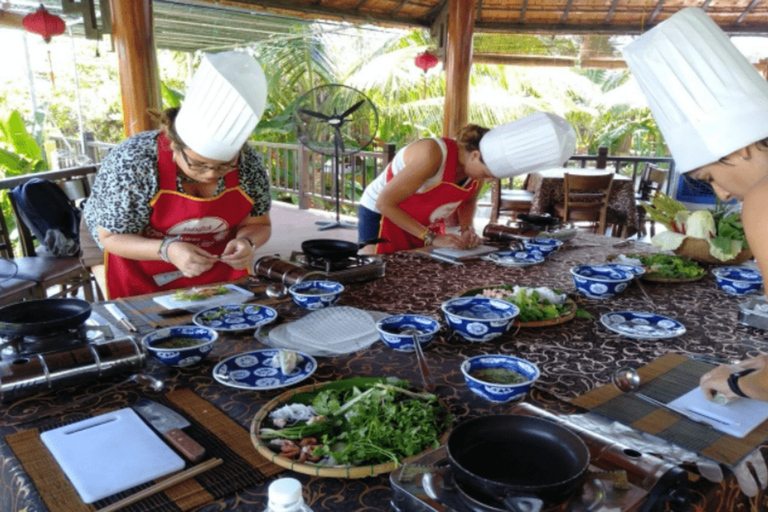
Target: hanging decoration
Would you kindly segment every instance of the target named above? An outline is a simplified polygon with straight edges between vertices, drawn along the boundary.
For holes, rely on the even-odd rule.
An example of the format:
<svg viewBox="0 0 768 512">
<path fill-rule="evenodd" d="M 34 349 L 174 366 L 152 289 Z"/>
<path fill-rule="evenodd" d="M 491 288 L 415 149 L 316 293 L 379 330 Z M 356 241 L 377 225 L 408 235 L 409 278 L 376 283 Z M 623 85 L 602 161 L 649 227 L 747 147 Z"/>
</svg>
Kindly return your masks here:
<svg viewBox="0 0 768 512">
<path fill-rule="evenodd" d="M 37 11 L 24 17 L 22 21 L 23 26 L 27 31 L 41 35 L 46 43 L 50 43 L 52 37 L 58 35 L 63 34 L 66 29 L 66 25 L 62 18 L 52 14 L 41 4 Z M 48 48 L 48 60 L 50 72 L 51 84 L 55 89 L 55 84 L 51 56 L 50 48 Z"/>
<path fill-rule="evenodd" d="M 424 84 L 424 93 L 423 97 L 426 98 L 426 74 L 428 70 L 436 66 L 439 62 L 437 57 L 431 53 L 427 51 L 415 56 L 415 65 L 419 68 L 423 70 L 424 74 L 423 78 Z"/>
</svg>

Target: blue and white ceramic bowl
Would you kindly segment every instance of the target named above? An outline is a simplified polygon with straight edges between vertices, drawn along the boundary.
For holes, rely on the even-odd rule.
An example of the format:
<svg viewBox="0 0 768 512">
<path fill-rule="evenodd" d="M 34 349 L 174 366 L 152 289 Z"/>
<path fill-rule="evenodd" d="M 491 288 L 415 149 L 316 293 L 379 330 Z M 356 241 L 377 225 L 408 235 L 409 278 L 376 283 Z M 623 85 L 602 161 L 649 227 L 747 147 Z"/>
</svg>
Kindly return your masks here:
<svg viewBox="0 0 768 512">
<path fill-rule="evenodd" d="M 541 253 L 545 258 L 559 249 L 563 244 L 563 242 L 559 240 L 551 238 L 542 238 L 533 238 L 523 241 L 523 245 L 528 252 L 535 253 Z"/>
<path fill-rule="evenodd" d="M 523 267 L 538 264 L 544 262 L 544 256 L 538 252 L 533 253 L 533 252 L 509 250 L 503 250 L 490 253 L 487 257 L 490 261 L 502 266 L 510 266 Z"/>
<path fill-rule="evenodd" d="M 193 325 L 178 326 L 162 328 L 143 337 L 142 343 L 146 349 L 162 362 L 171 366 L 184 367 L 199 363 L 204 357 L 210 353 L 218 336 L 217 331 L 210 328 Z M 189 346 L 182 346 L 163 348 L 162 345 L 169 344 L 177 344 L 182 345 L 193 343 L 199 339 L 199 343 Z"/>
<path fill-rule="evenodd" d="M 640 277 L 645 273 L 645 269 L 642 266 L 623 263 L 617 263 L 612 262 L 608 263 L 605 263 L 602 265 L 606 265 L 633 273 L 636 277 Z"/>
<path fill-rule="evenodd" d="M 301 282 L 293 285 L 288 289 L 291 296 L 296 304 L 306 309 L 315 310 L 334 305 L 340 297 L 345 287 L 340 283 L 332 281 L 324 281 L 314 280 Z"/>
<path fill-rule="evenodd" d="M 405 352 L 410 352 L 415 350 L 414 342 L 418 341 L 422 347 L 426 347 L 433 339 L 435 334 L 440 328 L 439 322 L 429 317 L 418 315 L 404 314 L 406 315 L 394 315 L 383 319 L 377 322 L 376 326 L 381 340 L 387 345 L 395 350 Z"/>
<path fill-rule="evenodd" d="M 745 295 L 759 291 L 762 287 L 763 282 L 761 274 L 759 271 L 742 267 L 730 266 L 732 267 L 715 267 L 712 271 L 718 285 L 723 291 L 733 295 Z"/>
<path fill-rule="evenodd" d="M 497 337 L 509 330 L 520 311 L 518 307 L 509 302 L 487 297 L 475 296 L 473 297 L 462 297 L 451 299 L 443 303 L 441 307 L 449 326 L 466 339 L 473 342 L 485 342 Z"/>
<path fill-rule="evenodd" d="M 599 265 L 581 265 L 571 268 L 571 272 L 574 283 L 579 293 L 589 298 L 598 299 L 610 298 L 626 289 L 635 277 L 634 273 L 627 270 L 623 270 L 607 264 Z"/>
<path fill-rule="evenodd" d="M 461 366 L 461 371 L 470 390 L 474 393 L 492 402 L 502 403 L 522 398 L 529 392 L 533 382 L 541 375 L 538 367 L 533 363 L 524 359 L 502 354 L 490 354 L 476 356 L 464 361 Z M 502 384 L 485 381 L 475 376 L 475 372 L 494 368 L 500 368 L 516 372 L 526 379 L 522 382 L 511 384 Z"/>
</svg>

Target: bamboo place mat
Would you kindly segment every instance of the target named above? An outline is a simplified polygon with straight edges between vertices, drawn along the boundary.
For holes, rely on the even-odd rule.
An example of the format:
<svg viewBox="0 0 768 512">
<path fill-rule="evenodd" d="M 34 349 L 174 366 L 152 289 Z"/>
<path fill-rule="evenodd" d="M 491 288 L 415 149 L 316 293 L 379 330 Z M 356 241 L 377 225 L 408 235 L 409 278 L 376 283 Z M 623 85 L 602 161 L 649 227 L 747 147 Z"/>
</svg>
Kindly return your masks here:
<svg viewBox="0 0 768 512">
<path fill-rule="evenodd" d="M 607 384 L 574 399 L 572 403 L 596 413 L 666 440 L 730 466 L 734 465 L 768 439 L 768 420 L 742 438 L 734 437 L 707 426 L 684 418 L 627 393 L 622 393 L 612 384 Z M 644 394 L 666 404 L 685 394 L 698 386 L 700 377 L 713 368 L 709 363 L 692 360 L 680 354 L 670 353 L 637 370 L 643 383 L 641 389 Z"/>
<path fill-rule="evenodd" d="M 169 393 L 156 401 L 182 412 L 192 424 L 183 430 L 204 447 L 208 458 L 220 458 L 224 460 L 223 464 L 129 506 L 123 510 L 137 512 L 174 512 L 191 510 L 227 496 L 241 489 L 262 483 L 284 470 L 258 454 L 251 441 L 249 432 L 214 406 L 188 389 L 180 389 Z M 87 512 L 97 510 L 151 486 L 155 482 L 150 482 L 88 505 L 83 503 L 76 491 L 40 439 L 40 429 L 30 429 L 6 436 L 6 441 L 31 479 L 46 506 L 52 511 Z M 44 431 L 62 425 L 46 425 Z"/>
</svg>

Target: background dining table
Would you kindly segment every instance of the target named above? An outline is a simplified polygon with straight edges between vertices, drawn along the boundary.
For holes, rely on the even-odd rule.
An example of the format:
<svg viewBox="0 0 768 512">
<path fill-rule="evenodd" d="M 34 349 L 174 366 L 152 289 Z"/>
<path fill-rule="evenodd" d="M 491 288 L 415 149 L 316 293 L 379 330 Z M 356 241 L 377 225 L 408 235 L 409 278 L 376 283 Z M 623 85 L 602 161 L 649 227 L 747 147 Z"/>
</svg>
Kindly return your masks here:
<svg viewBox="0 0 768 512">
<path fill-rule="evenodd" d="M 616 238 L 580 233 L 541 264 L 525 268 L 500 266 L 485 260 L 466 261 L 462 267 L 435 260 L 420 252 L 403 252 L 385 256 L 386 276 L 372 281 L 348 284 L 338 304 L 373 311 L 422 314 L 441 319 L 440 303 L 470 289 L 497 284 L 556 287 L 574 298 L 579 308 L 592 316 L 548 327 L 514 329 L 487 343 L 471 343 L 453 334 L 445 325 L 424 352 L 431 368 L 437 395 L 448 407 L 456 423 L 472 417 L 509 413 L 515 404 L 490 403 L 469 392 L 459 367 L 466 358 L 483 353 L 513 354 L 538 364 L 542 374 L 526 401 L 560 416 L 585 411 L 569 402 L 590 391 L 608 384 L 614 371 L 621 366 L 642 367 L 669 353 L 736 360 L 768 352 L 764 331 L 737 324 L 738 305 L 744 299 L 731 296 L 718 289 L 711 274 L 691 283 L 646 283 L 652 302 L 634 285 L 612 300 L 595 300 L 577 297 L 569 269 L 577 264 L 603 262 L 610 254 L 655 251 L 649 244 L 635 243 L 615 248 Z M 212 376 L 212 368 L 223 358 L 265 346 L 250 331 L 243 333 L 223 333 L 210 355 L 199 364 L 183 368 L 171 368 L 150 357 L 143 371 L 165 381 L 172 394 L 156 392 L 138 383 L 115 377 L 56 389 L 2 405 L 0 454 L 2 458 L 0 511 L 90 510 L 94 508 L 56 508 L 56 490 L 46 488 L 45 477 L 55 471 L 49 467 L 37 470 L 41 477 L 33 483 L 29 475 L 34 469 L 29 461 L 20 462 L 18 448 L 12 450 L 7 441 L 14 436 L 36 432 L 130 405 L 143 396 L 162 401 L 167 405 L 192 404 L 183 411 L 219 416 L 218 438 L 237 431 L 247 432 L 256 412 L 286 388 L 261 391 L 233 388 L 217 382 Z M 257 482 L 246 479 L 222 496 L 214 494 L 194 505 L 205 512 L 225 510 L 263 511 L 268 483 L 279 474 L 297 477 L 304 485 L 306 500 L 315 512 L 377 511 L 390 509 L 392 493 L 387 474 L 358 479 L 316 477 L 264 465 Z M 363 351 L 335 357 L 318 357 L 318 370 L 300 385 L 367 376 L 388 376 L 406 379 L 418 387 L 421 382 L 415 353 L 396 352 L 379 341 Z M 733 475 L 725 468 L 726 479 L 715 484 L 698 474 L 695 466 L 686 464 L 692 491 L 686 510 L 707 511 L 766 510 L 768 499 L 763 491 L 751 498 L 742 493 Z M 625 338 L 607 330 L 599 321 L 600 314 L 622 310 L 659 312 L 683 323 L 688 331 L 680 337 L 662 340 L 640 340 Z M 308 314 L 287 299 L 268 299 L 262 292 L 265 284 L 252 277 L 245 284 L 256 292 L 259 303 L 272 305 L 278 312 L 282 321 L 292 321 Z M 143 335 L 154 330 L 142 305 L 149 297 L 136 297 L 117 303 Z M 180 510 L 170 497 L 160 496 L 156 501 L 131 510 Z M 241 445 L 236 454 L 225 452 L 224 458 L 239 456 L 252 461 L 258 457 L 252 446 Z M 191 317 L 180 316 L 174 322 L 189 324 Z M 93 309 L 109 319 L 99 303 Z"/>
<path fill-rule="evenodd" d="M 566 172 L 579 175 L 596 175 L 609 173 L 610 171 L 598 169 L 585 169 L 556 168 L 530 173 L 526 182 L 527 190 L 534 193 L 530 213 L 537 215 L 548 213 L 554 215 L 555 213 L 554 207 L 558 204 L 562 204 L 564 199 L 564 176 Z M 623 236 L 631 236 L 638 232 L 639 228 L 634 186 L 633 179 L 615 172 L 610 195 L 607 213 L 607 223 L 624 227 Z"/>
</svg>

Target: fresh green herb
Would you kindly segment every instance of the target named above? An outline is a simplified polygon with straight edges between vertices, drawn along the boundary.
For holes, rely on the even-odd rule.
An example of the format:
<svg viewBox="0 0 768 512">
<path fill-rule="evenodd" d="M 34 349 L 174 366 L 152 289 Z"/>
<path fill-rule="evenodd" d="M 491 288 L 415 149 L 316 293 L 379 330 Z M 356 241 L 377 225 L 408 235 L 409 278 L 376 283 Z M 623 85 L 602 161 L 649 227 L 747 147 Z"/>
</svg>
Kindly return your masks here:
<svg viewBox="0 0 768 512">
<path fill-rule="evenodd" d="M 181 301 L 191 301 L 207 299 L 213 296 L 226 294 L 230 291 L 226 286 L 222 285 L 215 287 L 207 287 L 177 290 L 174 294 L 174 299 Z"/>
<path fill-rule="evenodd" d="M 506 285 L 495 289 L 502 299 L 516 305 L 521 310 L 516 319 L 522 322 L 529 322 L 546 320 L 558 318 L 569 313 L 571 307 L 568 303 L 558 304 L 552 303 L 549 299 L 542 297 L 538 291 L 528 288 L 520 288 L 514 293 L 511 285 Z M 552 291 L 557 294 L 563 294 L 561 290 L 553 289 Z"/>
<path fill-rule="evenodd" d="M 469 373 L 469 375 L 483 382 L 498 384 L 515 384 L 527 381 L 528 379 L 516 371 L 501 367 L 497 368 L 480 368 Z"/>
<path fill-rule="evenodd" d="M 577 318 L 590 319 L 594 319 L 595 317 L 587 311 L 579 307 L 576 311 L 576 316 Z"/>
<path fill-rule="evenodd" d="M 316 449 L 314 456 L 331 456 L 337 464 L 357 465 L 378 464 L 390 461 L 397 462 L 403 458 L 418 454 L 427 448 L 439 446 L 439 435 L 450 426 L 450 417 L 438 401 L 436 396 L 428 393 L 418 393 L 405 388 L 408 382 L 400 382 L 396 385 L 376 381 L 365 389 L 355 386 L 346 389 L 339 387 L 319 391 L 311 402 L 316 412 L 325 416 L 325 421 L 312 423 L 302 422 L 294 426 L 281 429 L 262 428 L 259 433 L 263 439 L 301 439 L 308 436 L 321 436 L 323 446 Z"/>
<path fill-rule="evenodd" d="M 686 278 L 694 278 L 705 274 L 707 272 L 695 262 L 681 256 L 676 255 L 658 254 L 651 255 L 629 254 L 629 258 L 639 259 L 646 268 L 646 275 L 655 275 L 661 277 L 677 279 Z"/>
</svg>

